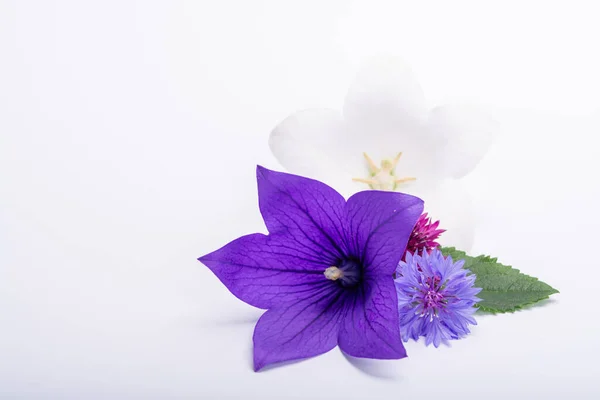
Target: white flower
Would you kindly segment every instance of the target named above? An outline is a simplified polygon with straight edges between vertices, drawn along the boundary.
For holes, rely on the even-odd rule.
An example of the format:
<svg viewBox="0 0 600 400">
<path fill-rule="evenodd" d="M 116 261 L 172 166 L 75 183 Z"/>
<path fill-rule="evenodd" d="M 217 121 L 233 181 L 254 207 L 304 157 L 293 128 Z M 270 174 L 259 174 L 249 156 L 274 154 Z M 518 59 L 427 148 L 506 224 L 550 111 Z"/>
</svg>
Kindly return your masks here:
<svg viewBox="0 0 600 400">
<path fill-rule="evenodd" d="M 471 248 L 474 236 L 474 215 L 470 197 L 459 180 L 473 170 L 490 146 L 496 125 L 491 119 L 466 107 L 454 106 L 428 107 L 422 90 L 409 68 L 397 60 L 381 59 L 372 63 L 361 71 L 347 94 L 342 112 L 328 109 L 308 109 L 294 113 L 274 128 L 269 141 L 272 152 L 284 168 L 293 173 L 321 180 L 347 196 L 358 191 L 368 189 L 395 190 L 417 195 L 425 201 L 425 210 L 434 220 L 440 219 L 440 227 L 447 230 L 439 240 L 443 245 L 456 247 L 466 251 Z M 380 170 L 370 170 L 365 153 Z M 356 181 L 359 179 L 368 180 L 371 184 Z"/>
</svg>

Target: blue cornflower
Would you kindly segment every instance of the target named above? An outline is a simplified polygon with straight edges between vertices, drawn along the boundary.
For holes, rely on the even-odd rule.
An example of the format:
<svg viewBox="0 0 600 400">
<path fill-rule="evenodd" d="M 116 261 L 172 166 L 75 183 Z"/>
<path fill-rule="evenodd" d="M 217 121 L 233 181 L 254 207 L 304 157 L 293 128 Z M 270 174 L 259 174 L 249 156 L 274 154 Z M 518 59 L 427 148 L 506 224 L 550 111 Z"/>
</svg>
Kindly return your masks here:
<svg viewBox="0 0 600 400">
<path fill-rule="evenodd" d="M 405 342 L 410 338 L 418 340 L 419 336 L 425 336 L 426 346 L 432 343 L 436 348 L 442 343 L 447 344 L 448 340 L 458 339 L 470 333 L 468 324 L 477 325 L 472 315 L 476 310 L 475 304 L 482 299 L 475 297 L 482 289 L 473 287 L 476 277 L 467 270 L 463 268 L 464 260 L 454 262 L 450 256 L 445 257 L 437 248 L 429 252 L 422 250 L 422 255 L 407 253 L 405 261 L 400 261 L 396 274 L 395 282 L 398 296 L 400 330 L 402 338 Z"/>
</svg>

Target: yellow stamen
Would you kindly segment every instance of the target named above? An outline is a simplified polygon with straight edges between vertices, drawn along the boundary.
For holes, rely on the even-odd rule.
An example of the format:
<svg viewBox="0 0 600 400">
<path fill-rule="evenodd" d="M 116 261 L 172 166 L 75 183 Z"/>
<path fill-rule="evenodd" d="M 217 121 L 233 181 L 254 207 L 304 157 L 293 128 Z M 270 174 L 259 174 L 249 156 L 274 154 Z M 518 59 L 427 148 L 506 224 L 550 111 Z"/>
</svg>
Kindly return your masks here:
<svg viewBox="0 0 600 400">
<path fill-rule="evenodd" d="M 395 171 L 396 166 L 402 156 L 402 152 L 399 152 L 393 160 L 384 159 L 380 162 L 381 167 L 377 167 L 371 158 L 365 152 L 363 155 L 367 162 L 368 169 L 371 176 L 369 179 L 357 178 L 353 178 L 353 181 L 356 182 L 368 184 L 370 188 L 375 189 L 392 191 L 396 190 L 397 185 L 416 180 L 415 177 L 396 178 Z"/>
</svg>

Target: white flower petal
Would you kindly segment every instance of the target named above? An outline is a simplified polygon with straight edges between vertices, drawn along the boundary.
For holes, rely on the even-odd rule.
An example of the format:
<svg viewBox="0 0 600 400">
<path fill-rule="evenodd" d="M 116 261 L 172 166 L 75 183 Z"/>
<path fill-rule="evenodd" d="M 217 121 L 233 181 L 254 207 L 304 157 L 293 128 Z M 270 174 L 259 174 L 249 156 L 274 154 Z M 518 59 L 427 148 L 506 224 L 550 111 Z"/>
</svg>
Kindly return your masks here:
<svg viewBox="0 0 600 400">
<path fill-rule="evenodd" d="M 433 140 L 427 124 L 429 113 L 423 92 L 410 68 L 399 60 L 392 58 L 382 58 L 372 61 L 359 72 L 346 97 L 343 113 L 348 126 L 347 140 L 354 152 L 351 156 L 354 164 L 359 163 L 363 166 L 363 173 L 366 172 L 364 159 L 361 163 L 362 152 L 367 152 L 378 164 L 383 158 L 392 159 L 399 151 L 404 153 L 397 167 L 398 177 L 412 176 L 428 185 L 435 184 L 444 177 L 440 167 L 440 144 Z"/>
<path fill-rule="evenodd" d="M 427 212 L 433 221 L 440 220 L 440 229 L 447 229 L 441 236 L 439 242 L 443 246 L 453 246 L 466 252 L 470 251 L 473 244 L 475 232 L 475 219 L 471 197 L 469 193 L 459 181 L 451 180 L 447 180 L 432 191 L 420 193 L 425 202 L 424 212 Z"/>
<path fill-rule="evenodd" d="M 367 153 L 378 167 L 383 159 L 393 159 L 399 152 L 403 153 L 395 169 L 396 178 L 415 177 L 416 181 L 400 185 L 396 190 L 418 196 L 425 200 L 425 209 L 433 219 L 441 221 L 441 228 L 446 229 L 439 242 L 444 246 L 453 246 L 464 251 L 471 250 L 474 237 L 474 216 L 470 196 L 458 181 L 446 178 L 458 178 L 469 172 L 481 159 L 490 145 L 496 125 L 482 114 L 464 107 L 444 106 L 429 111 L 422 90 L 408 67 L 396 60 L 380 59 L 361 71 L 348 93 L 342 115 L 335 110 L 313 109 L 300 111 L 285 119 L 272 131 L 269 142 L 272 152 L 284 168 L 290 172 L 323 181 L 347 197 L 357 191 L 369 189 L 368 184 L 352 182 L 352 178 L 370 178 L 369 170 L 363 152 Z"/>
<path fill-rule="evenodd" d="M 433 109 L 430 114 L 429 127 L 432 136 L 444 146 L 441 152 L 441 159 L 445 175 L 458 179 L 472 171 L 488 150 L 499 127 L 492 118 L 482 111 L 470 106 L 447 105 Z"/>
<path fill-rule="evenodd" d="M 319 180 L 333 187 L 345 196 L 349 195 L 357 191 L 356 185 L 351 180 L 351 174 L 345 166 L 347 148 L 343 145 L 345 134 L 345 125 L 339 112 L 327 109 L 306 109 L 292 114 L 276 126 L 271 133 L 269 140 L 269 145 L 273 154 L 280 163 L 288 172 Z"/>
<path fill-rule="evenodd" d="M 393 58 L 382 57 L 371 61 L 360 70 L 346 97 L 343 112 L 345 119 L 352 124 L 356 123 L 374 128 L 381 124 L 386 128 L 393 125 L 404 128 L 419 127 L 427 117 L 428 109 L 422 89 L 409 66 L 400 60 Z M 386 139 L 387 136 L 379 137 L 379 133 L 373 132 L 373 139 Z M 411 132 L 399 132 L 400 135 Z"/>
</svg>

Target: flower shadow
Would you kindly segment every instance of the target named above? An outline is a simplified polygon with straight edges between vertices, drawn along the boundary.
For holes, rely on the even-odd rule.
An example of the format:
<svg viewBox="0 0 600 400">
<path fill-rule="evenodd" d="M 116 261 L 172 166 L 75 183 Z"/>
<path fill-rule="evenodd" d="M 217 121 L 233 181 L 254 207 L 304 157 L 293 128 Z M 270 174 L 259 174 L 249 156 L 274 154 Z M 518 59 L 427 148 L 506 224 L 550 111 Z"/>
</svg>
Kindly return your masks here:
<svg viewBox="0 0 600 400">
<path fill-rule="evenodd" d="M 363 373 L 372 377 L 384 380 L 393 381 L 399 381 L 403 380 L 403 377 L 398 369 L 393 367 L 392 363 L 396 364 L 398 360 L 381 360 L 362 358 L 354 357 L 347 354 L 340 350 L 342 354 L 350 364 Z"/>
<path fill-rule="evenodd" d="M 349 363 L 364 374 L 379 379 L 391 381 L 399 381 L 403 380 L 403 377 L 397 369 L 392 367 L 392 363 L 399 360 L 379 360 L 353 357 L 340 350 L 340 352 Z M 318 357 L 317 356 L 273 363 L 266 366 L 257 371 L 259 373 L 269 372 L 269 371 L 278 369 L 282 367 L 293 365 Z M 250 341 L 247 347 L 246 358 L 248 367 L 252 370 L 254 370 L 253 345 L 252 341 Z"/>
<path fill-rule="evenodd" d="M 211 325 L 221 327 L 226 327 L 244 325 L 255 325 L 259 319 L 257 317 L 253 317 L 247 316 L 249 317 L 243 317 L 233 318 L 218 320 L 213 320 L 209 322 Z"/>
<path fill-rule="evenodd" d="M 309 357 L 293 360 L 279 362 L 267 365 L 262 368 L 256 372 L 260 373 L 267 372 L 271 370 L 279 369 L 281 367 L 297 364 L 313 358 L 319 357 L 315 356 L 313 357 Z M 247 350 L 246 356 L 248 363 L 250 369 L 254 370 L 254 352 L 253 354 L 254 346 L 250 340 Z"/>
<path fill-rule="evenodd" d="M 379 379 L 391 381 L 401 381 L 403 377 L 397 368 L 392 364 L 399 360 L 378 360 L 354 357 L 347 354 L 340 350 L 340 352 L 351 365 L 366 375 Z M 242 314 L 225 316 L 221 318 L 208 320 L 203 323 L 204 326 L 208 326 L 225 328 L 239 326 L 254 326 L 264 311 L 258 310 L 254 313 L 246 313 Z M 297 364 L 316 357 L 309 357 L 300 359 L 280 362 L 268 365 L 260 369 L 259 373 L 266 372 L 277 369 L 281 367 Z M 245 357 L 249 368 L 254 371 L 253 341 L 249 340 Z"/>
<path fill-rule="evenodd" d="M 246 313 L 239 315 L 233 315 L 225 316 L 221 318 L 217 319 L 213 319 L 206 321 L 206 324 L 211 326 L 218 327 L 228 327 L 248 325 L 255 325 L 261 316 L 265 312 L 261 309 L 259 312 L 251 313 Z"/>
</svg>

